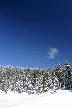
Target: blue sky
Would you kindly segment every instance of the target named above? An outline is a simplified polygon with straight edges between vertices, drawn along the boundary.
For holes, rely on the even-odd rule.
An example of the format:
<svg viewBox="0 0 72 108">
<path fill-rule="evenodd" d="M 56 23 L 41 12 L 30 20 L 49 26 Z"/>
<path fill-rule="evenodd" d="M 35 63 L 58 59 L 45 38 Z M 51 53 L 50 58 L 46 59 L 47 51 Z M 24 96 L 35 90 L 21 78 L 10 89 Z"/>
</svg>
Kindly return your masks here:
<svg viewBox="0 0 72 108">
<path fill-rule="evenodd" d="M 62 67 L 63 67 L 65 60 L 68 59 L 72 66 L 72 13 L 72 2 L 71 0 L 67 1 L 63 0 L 58 1 L 58 0 L 53 1 L 53 0 L 47 1 L 49 0 L 11 0 L 13 1 L 7 0 L 2 0 L 4 1 L 0 1 L 0 65 L 10 65 L 14 66 L 31 67 L 38 67 L 40 66 L 42 68 L 51 67 L 51 68 L 56 64 L 60 62 Z"/>
</svg>

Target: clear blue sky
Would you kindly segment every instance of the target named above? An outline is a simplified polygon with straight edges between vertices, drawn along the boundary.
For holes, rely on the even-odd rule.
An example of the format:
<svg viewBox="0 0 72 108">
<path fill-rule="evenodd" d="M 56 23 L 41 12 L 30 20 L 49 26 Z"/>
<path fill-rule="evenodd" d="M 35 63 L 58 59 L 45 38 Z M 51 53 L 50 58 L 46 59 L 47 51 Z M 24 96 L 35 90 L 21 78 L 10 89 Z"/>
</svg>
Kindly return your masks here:
<svg viewBox="0 0 72 108">
<path fill-rule="evenodd" d="M 1 0 L 0 3 L 0 65 L 6 65 L 30 67 L 39 67 L 43 68 L 47 67 L 51 67 L 60 62 L 62 67 L 63 67 L 65 60 L 68 59 L 72 66 L 72 0 Z"/>
</svg>

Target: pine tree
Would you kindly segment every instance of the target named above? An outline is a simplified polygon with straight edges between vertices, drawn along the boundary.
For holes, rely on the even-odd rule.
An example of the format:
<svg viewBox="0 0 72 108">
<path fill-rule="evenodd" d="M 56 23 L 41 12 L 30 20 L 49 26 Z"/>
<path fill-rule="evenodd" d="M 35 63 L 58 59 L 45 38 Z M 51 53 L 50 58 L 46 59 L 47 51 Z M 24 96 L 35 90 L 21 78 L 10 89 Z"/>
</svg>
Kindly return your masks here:
<svg viewBox="0 0 72 108">
<path fill-rule="evenodd" d="M 56 65 L 55 68 L 55 75 L 57 76 L 59 83 L 59 87 L 62 88 L 64 83 L 63 71 L 60 65 L 60 63 Z"/>
<path fill-rule="evenodd" d="M 67 90 L 71 89 L 72 85 L 71 76 L 72 78 L 71 70 L 71 66 L 69 62 L 68 61 L 67 59 L 65 62 L 63 72 L 64 70 L 64 79 L 65 89 L 69 89 Z"/>
<path fill-rule="evenodd" d="M 43 76 L 41 74 L 40 68 L 34 70 L 35 75 L 34 76 L 35 82 L 35 86 L 34 86 L 36 94 L 38 94 L 42 92 L 42 84 Z"/>
<path fill-rule="evenodd" d="M 43 91 L 45 92 L 49 90 L 51 84 L 50 73 L 50 69 L 48 68 L 47 67 L 43 76 Z"/>
<path fill-rule="evenodd" d="M 59 88 L 59 82 L 57 76 L 55 74 L 55 69 L 54 66 L 51 72 L 52 73 L 51 77 L 52 83 L 51 86 L 52 84 L 52 89 L 55 90 Z"/>
</svg>

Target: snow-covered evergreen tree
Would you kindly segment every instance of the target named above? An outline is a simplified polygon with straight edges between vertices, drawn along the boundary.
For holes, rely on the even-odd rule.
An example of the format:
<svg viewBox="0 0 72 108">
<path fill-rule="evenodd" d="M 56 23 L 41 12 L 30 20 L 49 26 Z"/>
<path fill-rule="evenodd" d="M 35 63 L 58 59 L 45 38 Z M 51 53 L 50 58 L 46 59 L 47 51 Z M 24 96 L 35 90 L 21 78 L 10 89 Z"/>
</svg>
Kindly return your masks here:
<svg viewBox="0 0 72 108">
<path fill-rule="evenodd" d="M 43 75 L 43 92 L 45 92 L 49 90 L 51 83 L 51 79 L 50 72 L 51 72 L 49 68 L 46 68 L 45 73 Z"/>
<path fill-rule="evenodd" d="M 68 61 L 67 59 L 65 62 L 63 72 L 64 70 L 64 79 L 65 89 L 69 89 L 67 90 L 71 89 L 72 85 L 72 80 L 71 76 L 72 78 L 71 70 L 71 66 L 69 62 Z"/>
<path fill-rule="evenodd" d="M 55 90 L 59 88 L 59 82 L 57 76 L 55 74 L 55 69 L 54 66 L 51 72 L 52 73 L 51 77 L 52 81 L 51 87 L 52 85 L 52 90 Z"/>
<path fill-rule="evenodd" d="M 59 83 L 59 87 L 62 88 L 64 84 L 64 80 L 63 71 L 60 65 L 60 63 L 58 63 L 55 67 L 55 75 L 57 76 Z"/>
</svg>

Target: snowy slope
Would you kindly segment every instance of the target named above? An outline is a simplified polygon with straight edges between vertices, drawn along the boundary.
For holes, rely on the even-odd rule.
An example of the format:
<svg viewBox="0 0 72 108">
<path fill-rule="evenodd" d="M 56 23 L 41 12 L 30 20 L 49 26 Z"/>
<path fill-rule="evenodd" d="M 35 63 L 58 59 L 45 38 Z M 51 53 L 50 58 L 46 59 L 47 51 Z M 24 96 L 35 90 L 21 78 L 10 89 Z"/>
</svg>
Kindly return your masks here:
<svg viewBox="0 0 72 108">
<path fill-rule="evenodd" d="M 3 93 L 0 92 L 0 108 L 45 108 L 43 107 L 50 108 L 64 108 L 62 107 L 67 108 L 72 108 L 72 92 L 71 91 L 59 90 L 58 89 L 57 93 L 52 94 L 49 92 L 38 95 L 34 94 L 35 95 L 28 95 L 25 93 L 20 94 L 9 92 L 7 94 Z"/>
</svg>

